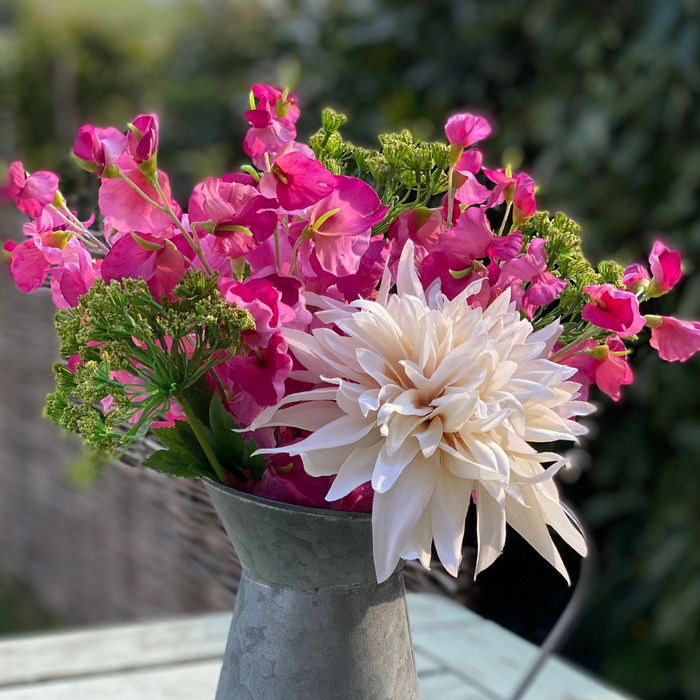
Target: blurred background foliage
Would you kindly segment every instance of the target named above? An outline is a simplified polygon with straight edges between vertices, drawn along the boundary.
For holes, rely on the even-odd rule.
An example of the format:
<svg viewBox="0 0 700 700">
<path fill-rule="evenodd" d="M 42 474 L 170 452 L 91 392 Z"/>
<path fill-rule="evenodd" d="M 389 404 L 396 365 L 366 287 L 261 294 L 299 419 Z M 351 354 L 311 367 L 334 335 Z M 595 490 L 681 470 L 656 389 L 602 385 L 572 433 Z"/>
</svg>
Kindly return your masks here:
<svg viewBox="0 0 700 700">
<path fill-rule="evenodd" d="M 302 111 L 298 132 L 305 139 L 319 127 L 319 110 L 328 104 L 350 116 L 343 134 L 359 145 L 373 145 L 377 133 L 409 127 L 418 138 L 440 138 L 446 114 L 467 107 L 490 117 L 498 128 L 483 150 L 491 167 L 505 160 L 529 170 L 539 185 L 539 208 L 564 211 L 583 225 L 585 249 L 593 262 L 612 255 L 623 263 L 645 258 L 656 231 L 685 252 L 688 273 L 700 260 L 700 107 L 700 2 L 696 0 L 495 0 L 73 0 L 0 0 L 0 159 L 22 158 L 28 168 L 60 171 L 67 192 L 84 205 L 96 183 L 71 166 L 68 153 L 79 124 L 122 125 L 144 111 L 157 111 L 161 119 L 161 165 L 172 177 L 176 197 L 185 204 L 192 184 L 240 164 L 249 86 L 261 81 L 294 86 Z M 601 568 L 591 609 L 567 647 L 567 655 L 641 697 L 663 700 L 700 699 L 700 361 L 663 365 L 648 347 L 640 347 L 635 357 L 637 380 L 617 406 L 598 395 L 597 438 L 585 446 L 563 489 L 591 526 L 600 550 Z M 480 611 L 539 643 L 570 595 L 563 584 L 513 537 L 500 561 L 479 579 L 476 601 Z M 685 281 L 670 299 L 657 300 L 655 312 L 700 319 L 700 278 Z"/>
</svg>

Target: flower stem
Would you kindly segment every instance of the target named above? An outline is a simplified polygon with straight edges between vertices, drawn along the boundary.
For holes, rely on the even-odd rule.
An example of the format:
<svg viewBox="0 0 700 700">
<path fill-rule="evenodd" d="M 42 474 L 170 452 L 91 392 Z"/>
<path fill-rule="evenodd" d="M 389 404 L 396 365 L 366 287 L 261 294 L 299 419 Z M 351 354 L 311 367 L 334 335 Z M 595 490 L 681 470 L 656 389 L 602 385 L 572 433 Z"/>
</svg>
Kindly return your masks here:
<svg viewBox="0 0 700 700">
<path fill-rule="evenodd" d="M 289 274 L 293 276 L 296 272 L 296 258 L 299 246 L 302 240 L 302 236 L 299 236 L 295 242 L 292 250 L 291 257 L 291 265 Z"/>
<path fill-rule="evenodd" d="M 172 208 L 168 199 L 163 191 L 156 174 L 154 181 L 155 187 L 164 204 L 163 210 L 174 222 L 192 249 L 199 258 L 208 274 L 212 275 L 213 271 L 205 257 L 198 239 L 192 237 L 184 227 Z"/>
<path fill-rule="evenodd" d="M 508 201 L 507 205 L 501 225 L 497 235 L 500 236 L 502 235 L 505 228 L 505 225 L 509 215 L 512 205 L 512 201 Z"/>
<path fill-rule="evenodd" d="M 448 173 L 448 201 L 447 224 L 448 228 L 452 228 L 452 221 L 454 206 L 453 178 L 454 167 L 450 167 Z"/>
<path fill-rule="evenodd" d="M 196 417 L 189 403 L 186 399 L 183 394 L 179 394 L 174 397 L 183 410 L 188 422 L 207 457 L 219 480 L 223 484 L 228 484 L 225 472 L 209 443 L 199 421 Z"/>
<path fill-rule="evenodd" d="M 599 327 L 593 325 L 578 337 L 553 354 L 548 359 L 551 361 L 555 361 L 566 356 L 573 349 L 578 345 L 593 337 L 597 332 L 601 330 Z"/>
<path fill-rule="evenodd" d="M 73 234 L 80 240 L 88 246 L 93 247 L 106 255 L 110 250 L 102 244 L 94 235 L 77 221 L 70 219 L 58 208 L 52 204 L 48 207 L 53 211 L 66 223 L 73 229 Z"/>
</svg>

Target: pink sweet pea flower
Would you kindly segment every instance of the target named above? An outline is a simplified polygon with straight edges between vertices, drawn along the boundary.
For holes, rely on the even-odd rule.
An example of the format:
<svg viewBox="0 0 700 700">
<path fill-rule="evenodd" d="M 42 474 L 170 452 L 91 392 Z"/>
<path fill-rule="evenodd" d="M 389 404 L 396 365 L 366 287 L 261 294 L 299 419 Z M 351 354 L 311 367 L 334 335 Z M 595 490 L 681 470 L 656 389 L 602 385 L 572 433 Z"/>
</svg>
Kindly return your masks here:
<svg viewBox="0 0 700 700">
<path fill-rule="evenodd" d="M 313 205 L 329 195 L 338 184 L 338 177 L 334 176 L 318 161 L 301 152 L 294 150 L 277 156 L 270 173 L 266 173 L 261 180 L 261 192 L 268 197 L 275 197 L 283 209 L 289 212 L 301 210 Z"/>
<path fill-rule="evenodd" d="M 510 277 L 518 279 L 525 283 L 531 283 L 529 287 L 522 298 L 522 307 L 528 318 L 532 319 L 537 309 L 554 301 L 567 285 L 566 280 L 562 280 L 547 271 L 546 249 L 546 239 L 536 238 L 529 243 L 526 255 L 506 262 L 502 266 L 501 274 L 506 278 Z"/>
<path fill-rule="evenodd" d="M 323 269 L 316 255 L 314 241 L 310 239 L 302 239 L 295 256 L 295 274 L 303 283 L 305 291 L 330 296 L 341 299 L 342 295 L 337 289 L 336 284 L 339 278 L 334 274 Z M 305 226 L 304 222 L 300 222 L 291 227 L 290 233 L 297 236 L 297 240 Z"/>
<path fill-rule="evenodd" d="M 536 212 L 535 191 L 534 179 L 526 174 L 510 175 L 504 170 L 496 171 L 485 169 L 483 171 L 487 178 L 496 184 L 487 206 L 494 207 L 505 201 L 513 203 L 513 218 L 516 225 L 528 220 Z"/>
<path fill-rule="evenodd" d="M 227 279 L 220 280 L 219 286 L 222 294 L 229 304 L 234 304 L 249 311 L 255 320 L 255 328 L 241 333 L 241 340 L 250 347 L 267 347 L 271 337 L 285 327 L 303 329 L 311 322 L 311 314 L 306 310 L 304 300 L 300 293 L 301 283 L 294 278 L 271 274 L 270 278 L 248 278 L 243 282 Z"/>
<path fill-rule="evenodd" d="M 445 128 L 445 133 L 450 144 L 454 144 L 460 147 L 466 148 L 475 143 L 486 138 L 491 132 L 491 128 L 487 121 L 482 117 L 466 113 L 456 115 L 448 119 Z"/>
<path fill-rule="evenodd" d="M 178 234 L 169 239 L 159 238 L 153 235 L 132 233 L 119 239 L 104 259 L 101 269 L 102 278 L 107 282 L 129 278 L 137 279 L 141 277 L 146 281 L 153 296 L 157 300 L 164 296 L 168 296 L 183 274 L 188 265 L 188 261 L 194 254 L 183 236 Z"/>
<path fill-rule="evenodd" d="M 650 278 L 648 271 L 644 266 L 638 263 L 633 263 L 625 268 L 622 281 L 626 289 L 636 294 L 643 289 L 647 288 Z"/>
<path fill-rule="evenodd" d="M 313 238 L 316 257 L 324 270 L 338 277 L 355 274 L 359 270 L 360 259 L 369 246 L 372 227 L 381 221 L 388 210 L 388 206 L 382 206 L 378 196 L 373 188 L 359 179 L 354 177 L 338 176 L 333 191 L 313 207 L 307 226 L 302 234 L 303 238 Z"/>
<path fill-rule="evenodd" d="M 700 349 L 700 322 L 679 320 L 672 317 L 666 317 L 647 315 L 645 319 L 648 326 L 652 329 L 650 342 L 651 346 L 657 350 L 661 359 L 672 362 L 677 361 L 685 362 Z"/>
<path fill-rule="evenodd" d="M 680 253 L 676 251 L 672 251 L 660 241 L 655 241 L 649 260 L 652 277 L 652 283 L 650 289 L 650 293 L 652 297 L 660 296 L 668 292 L 680 279 L 682 275 L 681 268 L 681 257 Z"/>
<path fill-rule="evenodd" d="M 47 210 L 39 218 L 24 225 L 24 234 L 30 238 L 13 248 L 10 270 L 20 291 L 27 293 L 33 291 L 43 284 L 52 266 L 62 266 L 66 264 L 78 265 L 81 253 L 85 252 L 83 244 L 76 240 L 70 233 L 59 228 L 52 228 L 62 224 L 59 218 Z"/>
<path fill-rule="evenodd" d="M 620 386 L 633 383 L 633 373 L 626 359 L 626 349 L 623 342 L 616 336 L 606 338 L 606 345 L 599 345 L 593 340 L 588 340 L 572 349 L 571 353 L 557 361 L 561 364 L 577 368 L 579 372 L 571 378 L 571 381 L 582 384 L 583 393 L 582 400 L 587 400 L 587 383 L 595 383 L 605 393 L 617 402 L 620 398 Z M 554 352 L 559 349 L 555 345 Z"/>
<path fill-rule="evenodd" d="M 278 272 L 282 274 L 289 274 L 291 266 L 291 259 L 293 247 L 293 243 L 288 236 L 281 232 L 278 238 L 278 249 L 272 237 L 267 239 L 244 257 L 250 266 L 252 275 L 264 277 Z M 277 263 L 278 253 L 279 255 L 280 266 L 278 267 Z"/>
<path fill-rule="evenodd" d="M 251 126 L 245 136 L 244 145 L 245 152 L 254 159 L 258 159 L 266 153 L 271 154 L 276 152 L 283 146 L 296 138 L 296 131 L 295 124 L 299 116 L 299 110 L 293 97 L 285 95 L 277 89 L 266 85 L 254 85 L 251 92 L 259 100 L 256 108 L 245 113 L 246 118 Z"/>
<path fill-rule="evenodd" d="M 460 204 L 468 206 L 481 204 L 490 197 L 491 191 L 477 180 L 476 175 L 482 168 L 482 153 L 476 149 L 471 149 L 464 152 L 454 168 L 453 179 L 453 185 L 455 189 L 455 201 Z"/>
<path fill-rule="evenodd" d="M 436 280 L 440 280 L 441 291 L 449 300 L 453 299 L 460 293 L 472 282 L 486 276 L 487 272 L 481 263 L 476 262 L 467 274 L 456 277 L 451 274 L 451 266 L 449 256 L 444 251 L 435 251 L 424 258 L 418 267 L 418 271 L 422 286 L 427 290 Z"/>
<path fill-rule="evenodd" d="M 128 148 L 127 137 L 120 131 L 112 127 L 104 129 L 94 127 L 90 125 L 84 125 L 79 130 L 73 148 L 73 153 L 85 169 L 101 176 L 104 171 L 105 167 L 117 162 Z"/>
<path fill-rule="evenodd" d="M 452 271 L 462 271 L 471 265 L 472 261 L 481 259 L 487 256 L 505 260 L 509 260 L 520 254 L 522 247 L 522 233 L 518 230 L 506 236 L 495 236 L 486 217 L 486 207 L 470 207 L 461 213 L 456 225 L 442 234 L 439 239 L 439 249 L 447 254 Z"/>
<path fill-rule="evenodd" d="M 204 182 L 196 185 L 190 198 L 188 205 L 188 221 L 193 225 L 197 222 L 204 222 L 214 218 L 207 210 L 206 201 L 212 197 L 212 193 L 219 198 L 219 190 L 227 184 L 236 183 L 249 187 L 253 190 L 256 190 L 249 198 L 258 194 L 257 189 L 257 182 L 252 176 L 246 173 L 229 173 L 219 178 L 209 178 Z M 201 236 L 203 233 L 203 228 L 199 227 L 196 232 Z M 208 186 L 209 192 L 204 191 Z"/>
<path fill-rule="evenodd" d="M 518 225 L 528 220 L 536 212 L 535 189 L 534 179 L 525 173 L 519 173 L 516 179 L 515 190 L 513 196 L 513 219 L 516 225 Z"/>
<path fill-rule="evenodd" d="M 328 477 L 314 477 L 305 472 L 300 456 L 276 455 L 269 460 L 269 465 L 259 482 L 254 487 L 252 493 L 257 496 L 278 502 L 315 508 L 330 509 L 330 504 L 324 499 L 333 481 Z"/>
<path fill-rule="evenodd" d="M 261 479 L 252 490 L 253 495 L 280 502 L 309 507 L 336 510 L 344 510 L 360 512 L 371 512 L 374 492 L 369 482 L 359 487 L 343 498 L 329 503 L 325 498 L 335 478 L 331 476 L 313 477 L 306 472 L 300 457 L 281 454 L 268 458 L 268 468 Z"/>
<path fill-rule="evenodd" d="M 33 217 L 39 217 L 47 206 L 53 203 L 58 190 L 59 180 L 55 174 L 45 171 L 40 171 L 30 175 L 26 173 L 21 163 L 17 161 L 12 163 L 8 169 L 9 183 L 4 189 L 6 195 L 14 199 L 19 210 Z"/>
<path fill-rule="evenodd" d="M 277 225 L 276 201 L 262 197 L 256 188 L 239 182 L 211 178 L 196 187 L 190 205 L 189 223 L 200 235 L 206 228 L 218 239 L 213 248 L 213 252 L 233 258 L 243 256 L 272 235 Z M 202 222 L 211 222 L 212 228 L 202 225 Z"/>
<path fill-rule="evenodd" d="M 441 231 L 440 213 L 424 207 L 419 207 L 401 213 L 398 217 L 390 226 L 387 233 L 389 241 L 389 252 L 388 265 L 392 275 L 392 279 L 395 281 L 400 257 L 406 242 L 410 239 L 414 244 L 416 262 L 419 263 L 430 253 L 437 250 Z"/>
<path fill-rule="evenodd" d="M 24 293 L 28 293 L 34 291 L 44 283 L 51 265 L 42 251 L 31 238 L 18 245 L 13 249 L 10 265 L 10 271 L 19 290 Z"/>
<path fill-rule="evenodd" d="M 158 120 L 156 115 L 141 115 L 135 119 L 133 123 L 129 125 L 127 136 L 129 152 L 135 163 L 140 164 L 144 163 L 156 155 L 158 144 Z"/>
<path fill-rule="evenodd" d="M 122 179 L 114 178 L 112 179 L 103 179 L 100 187 L 98 200 L 101 213 L 109 222 L 112 227 L 121 233 L 133 231 L 157 236 L 162 232 L 170 229 L 172 220 L 168 215 L 149 203 L 130 185 Z M 124 154 L 116 163 L 125 176 L 135 184 L 156 203 L 163 204 L 157 190 L 148 183 L 145 177 L 129 154 Z M 171 196 L 168 178 L 166 174 L 159 170 L 158 178 L 164 193 L 176 215 L 181 216 L 180 208 Z"/>
<path fill-rule="evenodd" d="M 603 329 L 617 333 L 624 338 L 638 333 L 644 326 L 645 322 L 639 311 L 639 305 L 636 295 L 629 291 L 617 289 L 612 284 L 583 286 L 582 291 L 591 297 L 591 301 L 585 304 L 582 311 L 582 318 Z"/>
<path fill-rule="evenodd" d="M 51 269 L 51 281 L 52 299 L 57 308 L 76 307 L 80 296 L 84 295 L 91 287 L 99 273 L 99 268 L 85 247 L 74 239 L 70 242 L 77 244 L 78 254 L 78 262 L 67 262 L 61 266 Z"/>
<path fill-rule="evenodd" d="M 335 286 L 348 302 L 354 301 L 359 298 L 370 299 L 376 295 L 376 287 L 382 278 L 390 252 L 389 245 L 382 236 L 374 236 L 365 252 L 361 257 L 358 272 L 352 275 L 338 278 Z"/>
<path fill-rule="evenodd" d="M 227 376 L 229 382 L 235 385 L 251 397 L 259 407 L 276 405 L 283 397 L 285 392 L 285 382 L 291 372 L 293 362 L 291 357 L 288 353 L 288 345 L 282 334 L 278 332 L 273 335 L 264 349 L 251 349 L 247 357 L 237 355 L 231 358 L 226 362 Z"/>
</svg>

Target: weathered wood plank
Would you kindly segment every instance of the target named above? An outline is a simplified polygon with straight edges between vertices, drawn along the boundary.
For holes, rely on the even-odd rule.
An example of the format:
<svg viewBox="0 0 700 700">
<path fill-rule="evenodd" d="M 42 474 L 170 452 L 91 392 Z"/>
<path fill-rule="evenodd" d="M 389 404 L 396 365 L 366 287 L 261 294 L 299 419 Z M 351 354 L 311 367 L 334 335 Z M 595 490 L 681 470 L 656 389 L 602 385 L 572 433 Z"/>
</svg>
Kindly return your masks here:
<svg viewBox="0 0 700 700">
<path fill-rule="evenodd" d="M 0 700 L 209 700 L 214 697 L 220 669 L 220 660 L 166 667 L 77 679 L 49 682 L 11 688 L 0 689 Z"/>
<path fill-rule="evenodd" d="M 231 617 L 227 612 L 168 621 L 34 636 L 14 639 L 0 643 L 0 687 L 23 683 L 32 683 L 111 672 L 205 660 L 219 660 L 223 654 Z"/>
<path fill-rule="evenodd" d="M 454 623 L 441 629 L 416 629 L 413 634 L 414 646 L 417 656 L 442 665 L 446 673 L 467 683 L 487 697 L 504 698 L 513 690 L 538 651 L 535 646 L 493 623 L 479 618 L 482 624 L 473 624 L 475 614 L 448 600 L 442 606 L 451 609 Z M 548 660 L 543 670 L 525 696 L 523 700 L 625 700 L 626 696 L 615 690 L 611 689 L 579 670 L 557 658 Z M 460 626 L 460 619 L 465 623 Z"/>
<path fill-rule="evenodd" d="M 213 697 L 230 620 L 229 613 L 216 613 L 193 618 L 11 639 L 0 643 L 0 700 L 166 700 L 192 700 Z M 534 646 L 446 598 L 427 595 L 408 595 L 408 604 L 423 700 L 501 700 L 512 690 L 536 653 Z M 551 659 L 524 700 L 625 700 L 623 696 L 558 659 Z"/>
</svg>

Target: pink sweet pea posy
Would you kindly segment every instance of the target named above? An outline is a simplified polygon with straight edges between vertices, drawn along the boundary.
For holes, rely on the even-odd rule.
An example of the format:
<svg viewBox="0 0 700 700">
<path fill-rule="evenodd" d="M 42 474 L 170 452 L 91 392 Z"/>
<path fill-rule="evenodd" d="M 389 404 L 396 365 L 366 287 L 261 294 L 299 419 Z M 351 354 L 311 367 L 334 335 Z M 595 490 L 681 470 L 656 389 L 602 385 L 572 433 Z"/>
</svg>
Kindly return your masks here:
<svg viewBox="0 0 700 700">
<path fill-rule="evenodd" d="M 265 456 L 268 466 L 259 481 L 243 483 L 231 475 L 231 485 L 263 497 L 314 507 L 371 510 L 382 505 L 418 459 L 420 479 L 431 480 L 435 463 L 454 457 L 453 469 L 439 488 L 442 500 L 453 498 L 456 474 L 468 473 L 474 484 L 464 489 L 465 502 L 500 510 L 503 444 L 522 455 L 529 439 L 551 442 L 578 432 L 591 384 L 616 401 L 633 378 L 626 345 L 630 336 L 648 337 L 664 361 L 686 361 L 700 349 L 700 322 L 643 314 L 639 308 L 673 289 L 681 277 L 681 255 L 656 241 L 648 264 L 592 270 L 566 237 L 558 240 L 546 213 L 536 211 L 535 182 L 529 175 L 484 167 L 492 154 L 470 147 L 489 136 L 491 128 L 484 118 L 464 113 L 449 118 L 445 127 L 448 144 L 415 144 L 404 134 L 382 138 L 382 154 L 339 142 L 334 119 L 323 118 L 325 132 L 306 145 L 295 140 L 299 111 L 294 98 L 276 87 L 253 86 L 244 147 L 253 165 L 196 184 L 184 212 L 172 196 L 167 175 L 156 166 L 159 136 L 157 115 L 140 115 L 125 130 L 82 125 L 72 149 L 79 164 L 99 179 L 98 224 L 82 220 L 68 208 L 54 173 L 27 174 L 19 161 L 10 166 L 8 193 L 28 217 L 23 239 L 8 243 L 3 250 L 18 288 L 24 292 L 50 286 L 53 302 L 67 314 L 96 283 L 143 278 L 156 302 L 169 308 L 172 291 L 188 270 L 215 278 L 219 302 L 247 310 L 254 322 L 199 380 L 218 396 L 235 423 L 262 448 L 278 450 Z M 342 448 L 373 449 L 385 430 L 392 435 L 391 451 L 376 449 L 358 474 L 327 470 Z M 561 464 L 532 473 L 529 466 L 502 483 L 528 495 Z M 458 429 L 472 456 L 462 462 L 438 436 Z M 189 418 L 175 398 L 165 398 L 161 426 Z M 316 464 L 294 447 L 313 438 L 329 449 Z M 148 385 L 127 372 L 112 372 L 113 381 L 138 385 L 140 403 L 148 397 Z M 528 430 L 510 445 L 501 432 L 531 420 Z M 283 403 L 293 418 L 259 427 Z M 445 503 L 435 501 L 429 511 L 436 522 L 447 513 Z M 324 436 L 323 426 L 344 412 L 345 422 Z M 461 540 L 458 534 L 439 543 L 442 554 Z M 136 404 L 128 419 L 138 423 L 145 409 Z M 306 406 L 304 398 L 320 392 L 321 404 Z M 528 514 L 552 505 L 528 501 Z M 364 422 L 381 410 L 383 418 L 368 428 Z M 417 518 L 427 502 L 405 510 Z M 496 442 L 476 437 L 496 430 Z M 606 284 L 586 285 L 590 279 L 605 279 Z M 395 433 L 401 424 L 414 435 Z M 503 411 L 485 408 L 502 401 Z M 559 395 L 572 397 L 565 409 Z M 475 400 L 482 382 L 489 388 Z M 382 471 L 373 481 L 371 465 Z M 340 442 L 348 432 L 356 441 Z M 77 355 L 68 366 L 76 372 Z M 513 499 L 516 511 L 524 501 Z"/>
</svg>

